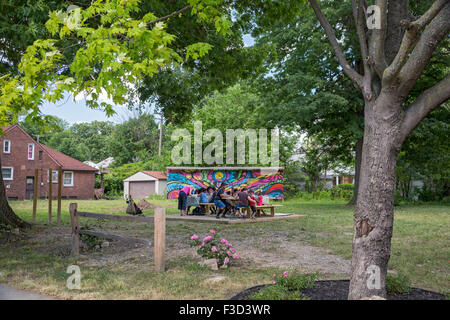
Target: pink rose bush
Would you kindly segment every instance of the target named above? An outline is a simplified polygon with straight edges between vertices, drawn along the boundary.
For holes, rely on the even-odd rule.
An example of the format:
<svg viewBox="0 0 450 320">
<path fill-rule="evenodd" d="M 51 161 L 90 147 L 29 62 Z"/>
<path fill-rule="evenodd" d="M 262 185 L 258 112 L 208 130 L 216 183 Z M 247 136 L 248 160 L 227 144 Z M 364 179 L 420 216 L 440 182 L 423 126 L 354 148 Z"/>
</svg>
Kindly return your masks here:
<svg viewBox="0 0 450 320">
<path fill-rule="evenodd" d="M 191 240 L 190 245 L 192 247 L 197 247 L 197 253 L 201 256 L 205 258 L 210 259 L 215 258 L 218 262 L 218 266 L 225 266 L 231 264 L 235 260 L 240 259 L 235 249 L 231 249 L 232 245 L 225 238 L 221 238 L 215 230 L 211 229 L 208 235 L 201 240 L 199 236 L 195 234 L 190 237 Z"/>
</svg>

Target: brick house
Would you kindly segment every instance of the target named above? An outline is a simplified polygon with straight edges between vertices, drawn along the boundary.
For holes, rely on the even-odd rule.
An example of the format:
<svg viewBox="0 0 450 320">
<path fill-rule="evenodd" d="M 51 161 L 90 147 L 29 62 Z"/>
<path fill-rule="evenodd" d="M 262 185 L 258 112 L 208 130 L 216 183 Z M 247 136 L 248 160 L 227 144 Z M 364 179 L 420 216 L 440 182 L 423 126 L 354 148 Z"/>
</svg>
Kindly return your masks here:
<svg viewBox="0 0 450 320">
<path fill-rule="evenodd" d="M 58 193 L 58 170 L 61 166 L 63 172 L 62 199 L 91 199 L 94 195 L 95 174 L 98 170 L 92 167 L 66 155 L 50 148 L 34 140 L 26 131 L 16 124 L 8 127 L 2 127 L 5 135 L 0 137 L 0 145 L 2 149 L 0 153 L 2 172 L 6 194 L 9 200 L 23 200 L 32 199 L 34 190 L 34 181 L 35 169 L 39 169 L 38 174 L 38 198 L 47 198 L 49 194 L 49 183 L 50 167 L 52 170 L 52 192 L 53 198 L 56 198 Z"/>
</svg>

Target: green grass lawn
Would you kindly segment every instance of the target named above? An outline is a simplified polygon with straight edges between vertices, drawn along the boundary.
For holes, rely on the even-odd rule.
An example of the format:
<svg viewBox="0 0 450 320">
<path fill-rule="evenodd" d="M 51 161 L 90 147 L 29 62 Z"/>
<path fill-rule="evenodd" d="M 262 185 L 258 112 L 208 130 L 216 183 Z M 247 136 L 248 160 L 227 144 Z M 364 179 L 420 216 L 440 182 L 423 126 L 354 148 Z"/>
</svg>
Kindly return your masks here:
<svg viewBox="0 0 450 320">
<path fill-rule="evenodd" d="M 100 298 L 109 299 L 225 299 L 245 288 L 253 285 L 270 282 L 273 273 L 283 271 L 276 268 L 265 268 L 246 262 L 226 270 L 212 271 L 199 266 L 193 258 L 186 256 L 172 256 L 167 261 L 167 270 L 164 274 L 153 271 L 148 257 L 135 257 L 100 266 L 82 265 L 82 290 L 69 290 L 65 288 L 66 271 L 67 265 L 79 263 L 76 259 L 65 254 L 49 253 L 37 239 L 39 234 L 57 232 L 66 236 L 63 241 L 57 237 L 48 242 L 48 246 L 71 242 L 67 231 L 70 224 L 68 209 L 70 202 L 77 202 L 80 211 L 121 214 L 125 212 L 110 210 L 127 204 L 122 200 L 103 201 L 63 200 L 62 227 L 56 227 L 56 201 L 53 202 L 53 222 L 51 226 L 47 225 L 47 201 L 38 201 L 37 225 L 25 233 L 26 237 L 4 244 L 0 244 L 0 282 L 61 298 L 78 299 Z M 408 275 L 414 286 L 450 294 L 449 268 L 450 248 L 449 237 L 450 207 L 442 205 L 407 205 L 396 207 L 391 259 L 389 268 Z M 241 239 L 245 242 L 246 237 L 270 237 L 272 233 L 283 231 L 288 234 L 288 241 L 297 241 L 323 248 L 346 259 L 351 259 L 353 209 L 338 201 L 316 201 L 304 202 L 289 200 L 284 202 L 280 212 L 306 214 L 305 218 L 250 224 L 233 225 L 171 222 L 167 225 L 167 237 L 175 237 L 187 243 L 190 235 L 214 228 L 221 233 Z M 18 216 L 30 221 L 32 201 L 10 202 Z M 114 228 L 142 234 L 146 237 L 152 238 L 152 231 L 126 222 L 115 223 Z M 150 203 L 167 206 L 177 205 L 175 200 L 150 199 Z M 167 209 L 167 214 L 177 214 L 176 206 Z M 214 276 L 223 276 L 223 281 L 213 282 Z M 145 210 L 145 215 L 151 215 L 153 210 Z M 278 243 L 273 242 L 273 251 Z M 91 253 L 98 256 L 102 253 Z"/>
</svg>

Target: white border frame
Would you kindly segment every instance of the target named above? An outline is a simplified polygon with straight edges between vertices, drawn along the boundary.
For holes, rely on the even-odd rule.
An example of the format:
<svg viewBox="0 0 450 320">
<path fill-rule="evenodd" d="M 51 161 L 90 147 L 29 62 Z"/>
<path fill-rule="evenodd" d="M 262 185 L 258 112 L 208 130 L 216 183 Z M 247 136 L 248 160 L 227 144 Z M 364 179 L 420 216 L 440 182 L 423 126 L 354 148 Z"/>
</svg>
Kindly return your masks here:
<svg viewBox="0 0 450 320">
<path fill-rule="evenodd" d="M 30 160 L 34 160 L 35 148 L 35 144 L 33 143 L 28 143 L 27 148 L 27 159 Z M 29 158 L 29 146 L 31 145 L 33 146 L 32 153 L 32 158 Z"/>
<path fill-rule="evenodd" d="M 8 154 L 12 153 L 11 152 L 11 140 L 7 139 L 3 140 L 3 153 Z M 7 152 L 5 150 L 5 142 L 8 141 L 9 143 L 9 148 Z"/>
<path fill-rule="evenodd" d="M 6 167 L 2 166 L 1 168 L 2 170 L 5 169 L 11 169 L 11 178 L 7 178 L 3 177 L 3 171 L 2 174 L 3 180 L 8 181 L 12 181 L 14 176 L 14 167 Z"/>
<path fill-rule="evenodd" d="M 66 187 L 73 187 L 74 185 L 74 171 L 63 171 L 63 175 L 62 179 L 63 181 L 63 186 Z M 65 174 L 67 173 L 71 173 L 72 175 L 72 181 L 70 185 L 65 183 Z"/>
</svg>

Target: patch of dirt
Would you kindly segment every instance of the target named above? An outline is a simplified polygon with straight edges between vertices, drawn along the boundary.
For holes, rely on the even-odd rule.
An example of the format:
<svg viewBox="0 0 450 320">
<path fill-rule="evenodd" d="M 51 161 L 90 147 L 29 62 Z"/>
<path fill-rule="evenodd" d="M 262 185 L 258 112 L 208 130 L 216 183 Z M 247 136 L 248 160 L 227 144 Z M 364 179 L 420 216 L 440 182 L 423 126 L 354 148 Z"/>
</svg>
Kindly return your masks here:
<svg viewBox="0 0 450 320">
<path fill-rule="evenodd" d="M 349 280 L 325 280 L 321 281 L 317 281 L 312 289 L 303 289 L 301 292 L 311 300 L 347 300 L 349 289 Z M 396 295 L 392 294 L 387 294 L 387 300 L 446 300 L 445 295 L 430 291 L 417 288 L 411 288 L 410 294 L 400 294 Z M 248 300 L 250 296 L 251 296 L 263 288 L 268 285 L 260 285 L 246 289 L 230 298 L 232 300 Z"/>
<path fill-rule="evenodd" d="M 240 257 L 239 266 L 258 267 L 298 268 L 303 271 L 344 276 L 350 275 L 351 265 L 350 261 L 329 253 L 326 250 L 308 245 L 287 231 L 271 231 L 266 230 L 250 233 L 235 230 L 232 226 L 220 232 L 222 236 L 232 243 Z M 105 266 L 129 260 L 128 264 L 133 264 L 133 258 L 151 265 L 153 260 L 153 247 L 139 243 L 107 240 L 109 245 L 101 248 L 93 249 L 81 248 L 80 262 L 90 266 Z M 30 239 L 21 245 L 32 245 L 37 252 L 61 256 L 69 256 L 71 249 L 71 231 L 70 227 L 45 226 L 41 225 L 33 228 L 28 235 Z M 193 226 L 174 221 L 167 223 L 166 250 L 166 259 L 185 257 L 199 258 L 196 252 L 195 248 L 191 248 L 189 238 L 193 229 L 202 230 L 203 226 Z M 153 229 L 148 225 L 140 223 L 126 222 L 99 222 L 88 223 L 91 230 L 118 235 L 148 239 L 153 242 Z"/>
<path fill-rule="evenodd" d="M 156 206 L 148 202 L 144 199 L 142 199 L 142 201 L 141 199 L 137 205 L 141 210 L 152 209 L 153 209 L 158 206 Z"/>
</svg>

